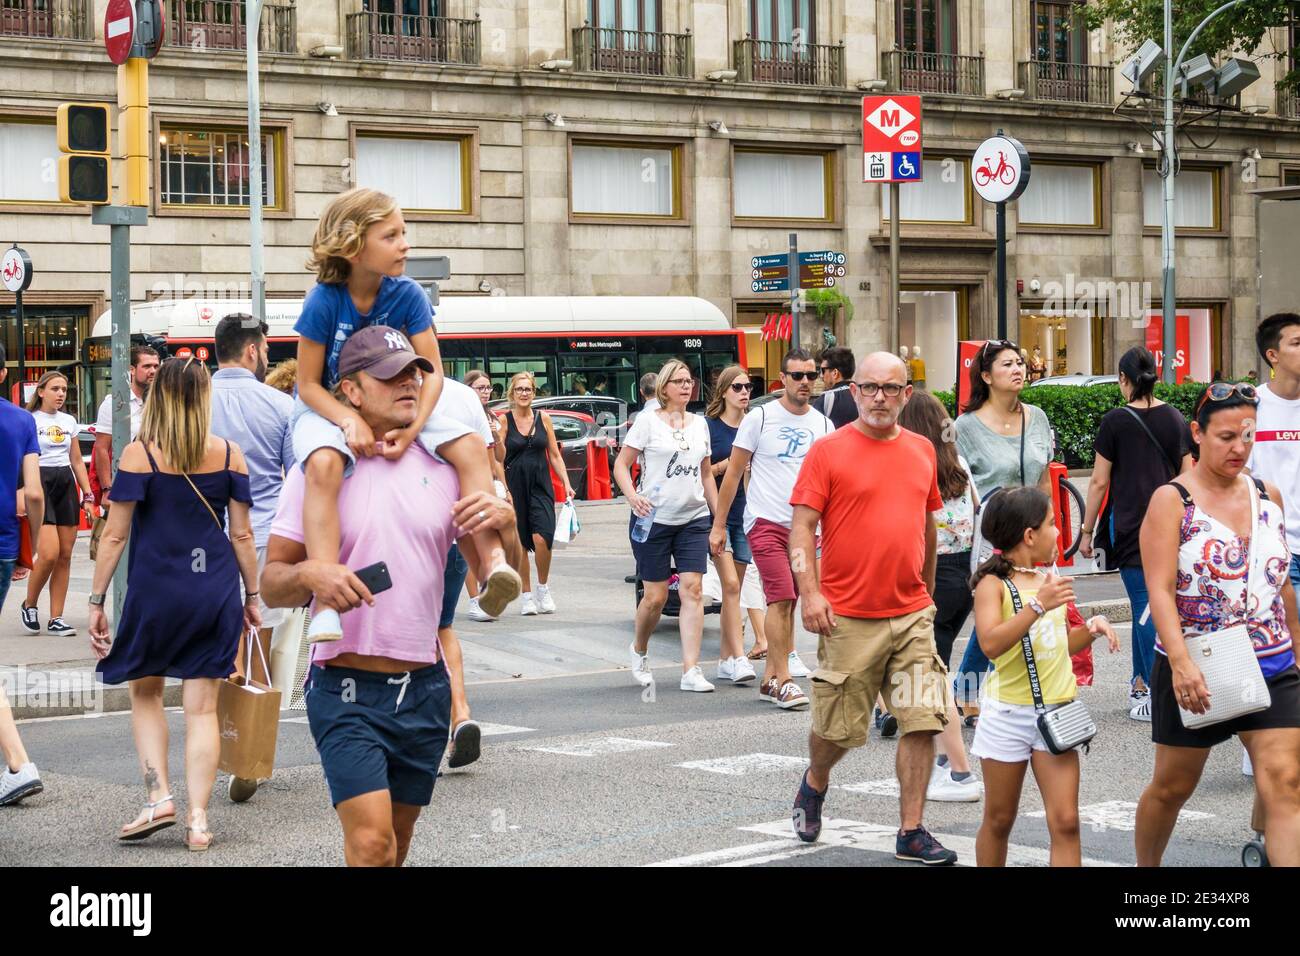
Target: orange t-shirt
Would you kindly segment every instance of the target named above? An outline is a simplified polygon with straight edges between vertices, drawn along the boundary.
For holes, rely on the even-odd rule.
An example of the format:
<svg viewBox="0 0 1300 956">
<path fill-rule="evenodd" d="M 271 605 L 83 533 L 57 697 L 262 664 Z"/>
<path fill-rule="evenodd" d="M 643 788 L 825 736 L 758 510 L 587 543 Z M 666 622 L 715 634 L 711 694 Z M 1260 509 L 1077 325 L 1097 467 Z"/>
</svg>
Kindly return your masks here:
<svg viewBox="0 0 1300 956">
<path fill-rule="evenodd" d="M 805 458 L 790 500 L 793 505 L 805 505 L 821 512 L 821 590 L 836 615 L 868 619 L 896 617 L 927 608 L 932 602 L 923 578 L 926 515 L 942 507 L 934 448 L 927 439 L 903 429 L 893 441 L 870 438 L 853 423 L 814 443 Z"/>
</svg>

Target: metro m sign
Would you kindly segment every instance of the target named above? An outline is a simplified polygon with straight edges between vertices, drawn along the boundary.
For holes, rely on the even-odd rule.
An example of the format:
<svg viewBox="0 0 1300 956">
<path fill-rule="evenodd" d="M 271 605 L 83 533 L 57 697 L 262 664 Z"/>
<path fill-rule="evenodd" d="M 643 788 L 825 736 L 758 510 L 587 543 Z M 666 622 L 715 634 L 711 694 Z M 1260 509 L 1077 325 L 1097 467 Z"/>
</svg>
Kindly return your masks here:
<svg viewBox="0 0 1300 956">
<path fill-rule="evenodd" d="M 863 155 L 863 182 L 914 182 L 922 180 L 922 97 L 918 95 L 885 95 L 864 96 L 862 103 Z"/>
</svg>

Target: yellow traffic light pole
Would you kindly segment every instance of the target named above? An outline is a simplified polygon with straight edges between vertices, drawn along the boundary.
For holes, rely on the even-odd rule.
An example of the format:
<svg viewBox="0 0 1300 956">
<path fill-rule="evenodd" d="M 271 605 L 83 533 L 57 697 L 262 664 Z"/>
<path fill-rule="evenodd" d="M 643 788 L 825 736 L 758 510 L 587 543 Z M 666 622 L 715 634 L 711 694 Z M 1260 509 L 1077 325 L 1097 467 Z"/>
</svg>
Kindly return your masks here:
<svg viewBox="0 0 1300 956">
<path fill-rule="evenodd" d="M 150 142 L 148 80 L 149 63 L 147 59 L 132 56 L 118 69 L 119 115 L 119 148 L 124 161 L 124 175 L 119 198 L 124 200 L 123 205 L 147 208 L 149 193 L 149 148 Z"/>
</svg>

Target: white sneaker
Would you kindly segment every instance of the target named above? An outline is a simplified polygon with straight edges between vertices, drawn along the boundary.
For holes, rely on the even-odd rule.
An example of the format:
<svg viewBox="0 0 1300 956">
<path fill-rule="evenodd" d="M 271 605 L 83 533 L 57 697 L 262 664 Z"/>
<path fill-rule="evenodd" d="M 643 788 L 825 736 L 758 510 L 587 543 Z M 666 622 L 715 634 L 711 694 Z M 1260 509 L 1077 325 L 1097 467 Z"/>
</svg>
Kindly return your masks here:
<svg viewBox="0 0 1300 956">
<path fill-rule="evenodd" d="M 0 807 L 15 804 L 29 796 L 42 792 L 43 786 L 35 764 L 29 761 L 16 772 L 11 772 L 5 767 L 4 773 L 0 775 Z M 0 767 L 5 765 L 0 761 Z"/>
<path fill-rule="evenodd" d="M 701 668 L 697 665 L 683 674 L 680 683 L 680 689 L 684 691 L 699 692 L 710 692 L 714 690 L 714 685 L 705 679 Z"/>
<path fill-rule="evenodd" d="M 337 611 L 327 608 L 322 608 L 321 610 L 312 614 L 310 625 L 307 634 L 307 643 L 330 642 L 341 640 L 342 636 L 341 620 Z"/>
<path fill-rule="evenodd" d="M 634 645 L 629 645 L 629 651 L 632 675 L 635 681 L 642 686 L 650 686 L 654 680 L 648 661 L 648 654 L 641 654 L 636 651 Z"/>
<path fill-rule="evenodd" d="M 1149 700 L 1149 692 L 1145 690 L 1135 690 L 1131 689 L 1129 697 L 1129 707 L 1130 711 L 1142 704 L 1144 700 Z"/>
<path fill-rule="evenodd" d="M 806 678 L 811 676 L 811 672 L 802 661 L 796 652 L 792 651 L 788 658 L 788 665 L 791 678 Z"/>
<path fill-rule="evenodd" d="M 1151 701 L 1149 695 L 1142 695 L 1141 700 L 1129 710 L 1129 718 L 1133 720 L 1148 723 L 1152 721 L 1151 710 Z"/>
<path fill-rule="evenodd" d="M 927 789 L 926 799 L 935 802 L 978 802 L 981 798 L 983 789 L 981 781 L 972 774 L 960 781 L 954 779 L 948 766 L 940 768 L 936 766 L 937 773 L 933 774 Z"/>
<path fill-rule="evenodd" d="M 1248 751 L 1243 750 L 1242 763 L 1242 773 L 1244 776 L 1253 777 L 1254 775 L 1252 762 Z"/>
<path fill-rule="evenodd" d="M 716 672 L 716 680 L 720 680 L 735 681 L 735 658 L 719 660 Z"/>
<path fill-rule="evenodd" d="M 732 659 L 734 666 L 732 679 L 735 684 L 746 684 L 756 679 L 756 672 L 750 661 L 745 656 L 740 656 Z"/>
<path fill-rule="evenodd" d="M 481 609 L 477 598 L 470 598 L 469 605 L 468 616 L 471 620 L 483 622 L 490 622 L 498 620 Z"/>
<path fill-rule="evenodd" d="M 556 606 L 548 586 L 539 584 L 534 594 L 540 613 L 545 614 L 550 614 L 556 612 Z"/>
<path fill-rule="evenodd" d="M 521 606 L 521 616 L 534 616 L 540 613 L 532 592 L 525 592 L 522 597 Z"/>
</svg>

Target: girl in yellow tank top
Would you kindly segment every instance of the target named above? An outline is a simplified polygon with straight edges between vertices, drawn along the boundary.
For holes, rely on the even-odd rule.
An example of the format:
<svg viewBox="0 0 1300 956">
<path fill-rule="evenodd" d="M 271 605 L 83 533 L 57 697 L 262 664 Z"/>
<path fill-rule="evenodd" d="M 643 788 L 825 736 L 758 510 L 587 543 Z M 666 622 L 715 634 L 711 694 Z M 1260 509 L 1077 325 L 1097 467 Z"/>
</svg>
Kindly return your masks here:
<svg viewBox="0 0 1300 956">
<path fill-rule="evenodd" d="M 1119 644 L 1105 617 L 1094 617 L 1085 626 L 1069 628 L 1066 608 L 1074 599 L 1072 579 L 1048 573 L 1038 566 L 1054 562 L 1058 535 L 1051 500 L 1036 487 L 1019 487 L 994 494 L 985 509 L 980 529 L 995 549 L 993 556 L 979 567 L 971 581 L 975 597 L 975 628 L 981 648 L 994 664 L 994 674 L 987 680 L 971 754 L 980 757 L 986 796 L 983 820 L 976 841 L 977 866 L 1005 866 L 1009 837 L 1017 815 L 1026 768 L 1031 765 L 1045 805 L 1052 865 L 1079 866 L 1082 858 L 1078 819 L 1079 757 L 1075 750 L 1055 756 L 1047 748 L 1040 734 L 1021 640 L 1029 632 L 1044 705 L 1049 709 L 1073 701 L 1076 692 L 1070 657 L 1102 635 L 1108 636 L 1112 654 Z M 1017 589 L 1023 609 L 1015 611 L 1008 582 Z"/>
</svg>

